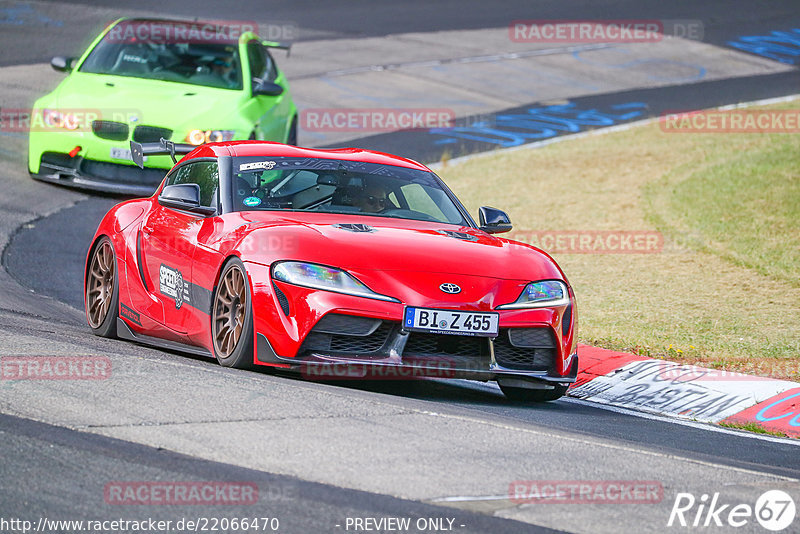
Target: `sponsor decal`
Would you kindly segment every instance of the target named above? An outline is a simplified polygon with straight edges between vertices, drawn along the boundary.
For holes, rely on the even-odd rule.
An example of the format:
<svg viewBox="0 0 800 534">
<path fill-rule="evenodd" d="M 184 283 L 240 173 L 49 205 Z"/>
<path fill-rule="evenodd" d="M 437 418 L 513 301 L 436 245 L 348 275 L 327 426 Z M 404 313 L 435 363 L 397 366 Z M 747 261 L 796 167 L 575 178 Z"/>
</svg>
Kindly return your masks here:
<svg viewBox="0 0 800 534">
<path fill-rule="evenodd" d="M 260 198 L 254 196 L 251 196 L 244 198 L 242 202 L 246 206 L 250 207 L 254 207 L 259 206 L 262 202 Z"/>
<path fill-rule="evenodd" d="M 174 300 L 176 309 L 180 309 L 184 302 L 191 305 L 190 289 L 188 284 L 184 280 L 182 273 L 178 270 L 163 264 L 160 267 L 159 277 L 160 285 L 160 292 Z"/>
<path fill-rule="evenodd" d="M 124 304 L 121 303 L 120 310 L 120 314 L 123 318 L 127 319 L 132 322 L 139 326 L 142 326 L 140 320 L 140 314 L 135 311 Z"/>
<path fill-rule="evenodd" d="M 262 169 L 269 170 L 275 167 L 275 161 L 262 161 L 258 162 L 247 163 L 241 164 L 239 168 L 240 172 L 253 170 L 258 169 Z"/>
</svg>

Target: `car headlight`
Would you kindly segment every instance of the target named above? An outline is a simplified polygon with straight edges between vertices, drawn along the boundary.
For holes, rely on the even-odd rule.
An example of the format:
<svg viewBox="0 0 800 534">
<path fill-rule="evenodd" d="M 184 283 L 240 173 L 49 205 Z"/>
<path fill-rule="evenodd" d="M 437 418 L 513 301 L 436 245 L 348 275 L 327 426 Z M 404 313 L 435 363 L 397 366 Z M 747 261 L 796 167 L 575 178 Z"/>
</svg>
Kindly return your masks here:
<svg viewBox="0 0 800 534">
<path fill-rule="evenodd" d="M 373 292 L 368 287 L 351 275 L 341 269 L 310 263 L 287 261 L 275 264 L 272 269 L 272 275 L 273 279 L 300 286 L 324 290 L 391 302 L 401 302 L 395 298 Z"/>
<path fill-rule="evenodd" d="M 185 141 L 193 145 L 199 145 L 210 142 L 214 142 L 231 141 L 235 134 L 235 130 L 204 130 L 196 129 L 190 131 L 186 137 Z"/>
<path fill-rule="evenodd" d="M 76 115 L 59 111 L 54 109 L 43 109 L 43 120 L 45 125 L 51 128 L 63 128 L 69 130 L 75 130 L 81 125 Z"/>
<path fill-rule="evenodd" d="M 560 306 L 569 304 L 569 295 L 567 287 L 563 282 L 552 280 L 548 280 L 529 283 L 515 302 L 496 307 L 500 309 L 537 308 L 543 307 Z"/>
</svg>

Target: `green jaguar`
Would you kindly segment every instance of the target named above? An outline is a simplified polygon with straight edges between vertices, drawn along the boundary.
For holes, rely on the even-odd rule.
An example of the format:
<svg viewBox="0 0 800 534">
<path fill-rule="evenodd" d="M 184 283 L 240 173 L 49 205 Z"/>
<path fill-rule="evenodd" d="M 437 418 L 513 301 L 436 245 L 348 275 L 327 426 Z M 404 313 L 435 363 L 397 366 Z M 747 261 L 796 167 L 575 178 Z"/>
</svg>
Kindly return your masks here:
<svg viewBox="0 0 800 534">
<path fill-rule="evenodd" d="M 69 73 L 54 91 L 36 101 L 31 112 L 28 161 L 29 171 L 34 178 L 68 186 L 119 194 L 150 195 L 173 164 L 169 156 L 150 156 L 142 170 L 131 161 L 130 140 L 142 143 L 157 142 L 162 138 L 178 143 L 198 145 L 208 142 L 252 139 L 297 144 L 297 109 L 292 100 L 287 80 L 274 61 L 269 49 L 289 47 L 259 38 L 255 24 L 208 23 L 155 19 L 119 19 L 108 26 L 79 58 L 55 57 L 50 61 L 54 69 Z"/>
</svg>

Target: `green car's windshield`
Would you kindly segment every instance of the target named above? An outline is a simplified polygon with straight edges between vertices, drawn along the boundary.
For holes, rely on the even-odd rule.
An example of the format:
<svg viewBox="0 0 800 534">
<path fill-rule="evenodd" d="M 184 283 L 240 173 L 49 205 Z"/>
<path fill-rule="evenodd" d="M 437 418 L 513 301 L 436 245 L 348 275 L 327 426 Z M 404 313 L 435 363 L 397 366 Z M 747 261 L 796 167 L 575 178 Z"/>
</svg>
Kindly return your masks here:
<svg viewBox="0 0 800 534">
<path fill-rule="evenodd" d="M 242 72 L 237 43 L 216 39 L 203 39 L 203 32 L 191 32 L 192 26 L 176 22 L 126 20 L 115 25 L 92 50 L 80 68 L 80 72 L 103 74 L 169 81 L 211 87 L 236 90 L 242 90 Z"/>
<path fill-rule="evenodd" d="M 234 206 L 237 211 L 260 210 L 292 210 L 357 214 L 419 220 L 469 226 L 455 201 L 449 196 L 436 176 L 426 171 L 390 165 L 329 159 L 305 158 L 272 158 L 238 157 L 233 159 Z"/>
</svg>

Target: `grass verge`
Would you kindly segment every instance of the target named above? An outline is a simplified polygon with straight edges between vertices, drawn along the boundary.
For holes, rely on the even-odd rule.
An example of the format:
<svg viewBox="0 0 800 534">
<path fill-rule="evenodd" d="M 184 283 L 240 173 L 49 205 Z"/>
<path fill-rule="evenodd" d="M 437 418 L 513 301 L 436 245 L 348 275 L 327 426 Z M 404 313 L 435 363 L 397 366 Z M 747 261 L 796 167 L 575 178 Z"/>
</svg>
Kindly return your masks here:
<svg viewBox="0 0 800 534">
<path fill-rule="evenodd" d="M 800 134 L 670 133 L 654 123 L 605 134 L 564 141 L 539 148 L 491 154 L 447 165 L 439 172 L 474 214 L 480 205 L 496 206 L 508 210 L 517 232 L 548 230 L 553 232 L 654 231 L 662 233 L 665 245 L 659 252 L 642 254 L 574 253 L 551 252 L 575 287 L 580 314 L 579 337 L 583 343 L 715 368 L 800 381 Z M 767 108 L 798 109 L 800 100 Z"/>
</svg>

